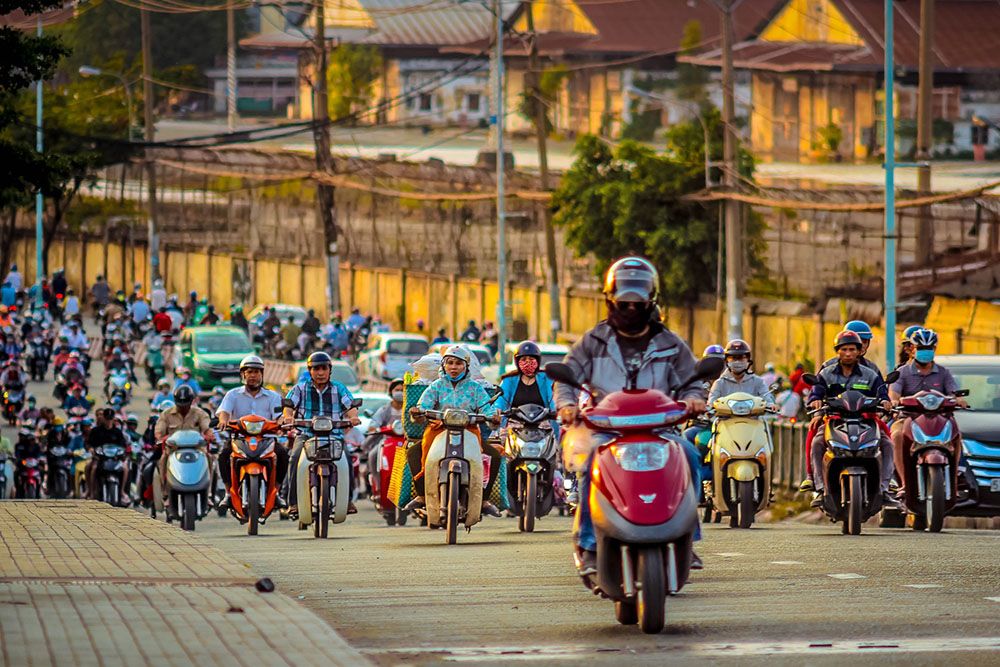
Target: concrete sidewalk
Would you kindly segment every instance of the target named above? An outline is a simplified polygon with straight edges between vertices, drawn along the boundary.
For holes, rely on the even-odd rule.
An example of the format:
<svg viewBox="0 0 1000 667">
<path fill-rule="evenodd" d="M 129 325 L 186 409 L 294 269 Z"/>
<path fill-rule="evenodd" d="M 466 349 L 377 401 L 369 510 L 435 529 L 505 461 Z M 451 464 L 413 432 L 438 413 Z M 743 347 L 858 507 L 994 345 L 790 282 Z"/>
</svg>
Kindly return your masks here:
<svg viewBox="0 0 1000 667">
<path fill-rule="evenodd" d="M 13 501 L 0 503 L 0 665 L 254 665 L 360 665 L 368 662 L 316 615 L 280 592 L 260 593 L 253 586 L 258 577 L 249 568 L 201 541 L 196 535 L 128 510 L 88 501 Z"/>
</svg>

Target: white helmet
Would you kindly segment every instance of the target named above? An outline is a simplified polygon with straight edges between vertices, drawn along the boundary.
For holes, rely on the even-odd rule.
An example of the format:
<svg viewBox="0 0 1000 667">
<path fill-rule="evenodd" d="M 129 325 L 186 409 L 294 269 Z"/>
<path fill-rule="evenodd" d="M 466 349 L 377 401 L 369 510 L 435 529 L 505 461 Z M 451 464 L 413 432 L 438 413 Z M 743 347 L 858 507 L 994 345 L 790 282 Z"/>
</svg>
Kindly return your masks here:
<svg viewBox="0 0 1000 667">
<path fill-rule="evenodd" d="M 459 359 L 466 363 L 467 367 L 471 365 L 471 360 L 472 356 L 469 350 L 465 347 L 461 345 L 456 344 L 448 347 L 442 354 L 442 364 L 447 357 L 454 357 Z"/>
</svg>

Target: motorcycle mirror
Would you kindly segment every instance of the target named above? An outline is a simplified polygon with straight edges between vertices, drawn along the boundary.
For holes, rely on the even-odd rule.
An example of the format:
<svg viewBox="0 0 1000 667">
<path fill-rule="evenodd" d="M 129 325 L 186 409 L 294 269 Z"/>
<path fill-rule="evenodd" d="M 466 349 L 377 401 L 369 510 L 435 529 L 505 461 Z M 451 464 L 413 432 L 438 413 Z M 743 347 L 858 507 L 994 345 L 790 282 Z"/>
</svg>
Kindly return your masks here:
<svg viewBox="0 0 1000 667">
<path fill-rule="evenodd" d="M 885 381 L 884 379 L 885 384 L 891 384 L 895 382 L 899 379 L 900 375 L 899 371 L 894 370 L 885 376 Z"/>
<path fill-rule="evenodd" d="M 725 361 L 717 357 L 707 357 L 699 360 L 695 365 L 694 374 L 691 381 L 698 380 L 702 380 L 717 377 L 723 372 L 725 365 Z"/>
<path fill-rule="evenodd" d="M 276 416 L 281 415 L 283 411 L 281 407 L 275 407 L 272 413 Z"/>
<path fill-rule="evenodd" d="M 826 384 L 817 375 L 810 373 L 806 373 L 802 375 L 802 380 L 807 384 L 811 386 L 822 384 Z"/>
<path fill-rule="evenodd" d="M 361 407 L 363 403 L 363 399 L 360 399 L 356 398 L 352 400 L 351 407 L 354 408 L 359 408 Z"/>
<path fill-rule="evenodd" d="M 567 385 L 576 389 L 583 389 L 582 385 L 578 382 L 574 373 L 567 364 L 559 362 L 549 362 L 543 369 L 545 374 L 550 378 L 556 381 Z"/>
<path fill-rule="evenodd" d="M 954 392 L 954 396 L 957 397 L 962 397 L 969 396 L 970 394 L 970 390 L 966 389 L 961 389 Z"/>
<path fill-rule="evenodd" d="M 281 404 L 283 408 L 294 408 L 295 404 L 291 399 L 286 397 L 287 398 L 283 398 Z"/>
</svg>

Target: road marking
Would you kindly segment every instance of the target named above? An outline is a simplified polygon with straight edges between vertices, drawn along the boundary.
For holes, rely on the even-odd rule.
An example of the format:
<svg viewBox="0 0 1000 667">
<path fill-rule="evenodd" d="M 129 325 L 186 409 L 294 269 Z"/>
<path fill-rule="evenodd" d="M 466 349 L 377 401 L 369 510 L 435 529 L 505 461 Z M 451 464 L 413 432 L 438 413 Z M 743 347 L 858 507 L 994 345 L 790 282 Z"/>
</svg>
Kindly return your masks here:
<svg viewBox="0 0 1000 667">
<path fill-rule="evenodd" d="M 799 561 L 791 560 L 783 560 L 779 561 L 771 561 L 771 564 L 780 565 L 803 565 L 804 563 Z"/>
<path fill-rule="evenodd" d="M 837 573 L 833 574 L 827 574 L 828 577 L 840 580 L 848 580 L 861 579 L 868 578 L 864 575 L 862 575 L 855 573 Z"/>
<path fill-rule="evenodd" d="M 730 558 L 743 556 L 745 554 L 738 552 L 721 552 L 713 554 L 721 557 Z"/>
<path fill-rule="evenodd" d="M 925 589 L 942 588 L 943 586 L 939 584 L 906 584 L 905 587 L 917 589 Z"/>
<path fill-rule="evenodd" d="M 434 646 L 359 649 L 368 656 L 391 655 L 430 655 L 438 661 L 459 662 L 482 662 L 564 660 L 618 654 L 624 659 L 634 659 L 637 655 L 676 654 L 698 657 L 741 657 L 764 656 L 871 654 L 944 653 L 959 651 L 1000 651 L 1000 637 L 970 637 L 956 641 L 955 637 L 925 638 L 907 639 L 880 639 L 858 642 L 832 640 L 769 642 L 689 643 L 673 643 L 644 647 L 600 648 L 573 646 L 498 646 L 461 648 Z"/>
<path fill-rule="evenodd" d="M 996 602 L 1000 603 L 1000 596 L 996 597 L 985 597 L 984 599 L 988 600 L 989 601 Z"/>
</svg>

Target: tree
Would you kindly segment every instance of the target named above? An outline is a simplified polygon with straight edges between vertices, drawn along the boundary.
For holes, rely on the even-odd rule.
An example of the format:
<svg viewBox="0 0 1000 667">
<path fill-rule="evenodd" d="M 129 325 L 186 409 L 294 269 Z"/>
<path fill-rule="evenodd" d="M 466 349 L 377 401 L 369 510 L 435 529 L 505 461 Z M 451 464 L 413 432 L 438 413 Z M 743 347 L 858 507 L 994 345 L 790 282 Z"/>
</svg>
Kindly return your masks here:
<svg viewBox="0 0 1000 667">
<path fill-rule="evenodd" d="M 556 65 L 542 71 L 538 77 L 537 90 L 537 95 L 533 94 L 534 85 L 526 86 L 526 90 L 519 95 L 517 110 L 521 116 L 532 123 L 536 123 L 537 113 L 537 105 L 541 104 L 544 108 L 545 128 L 546 135 L 551 134 L 554 127 L 549 111 L 554 103 L 561 88 L 563 82 L 569 75 L 569 71 L 563 65 Z"/>
<path fill-rule="evenodd" d="M 596 259 L 596 270 L 599 276 L 612 261 L 626 254 L 638 254 L 648 257 L 660 270 L 661 294 L 666 303 L 687 304 L 695 302 L 700 294 L 714 289 L 718 243 L 718 205 L 687 201 L 683 196 L 701 190 L 704 185 L 704 131 L 696 120 L 673 126 L 668 134 L 667 150 L 663 155 L 644 145 L 628 140 L 613 148 L 593 135 L 582 135 L 575 147 L 575 160 L 554 196 L 554 223 L 565 228 L 567 242 L 579 256 L 590 255 Z M 722 151 L 722 133 L 718 111 L 713 109 L 706 120 L 710 131 L 710 154 L 717 160 Z M 759 221 L 747 231 L 747 250 L 752 266 L 759 267 L 762 252 Z M 741 163 L 747 178 L 752 177 L 752 159 L 744 152 Z"/>
<path fill-rule="evenodd" d="M 328 67 L 328 90 L 329 110 L 331 118 L 338 119 L 363 111 L 371 106 L 374 85 L 381 73 L 383 63 L 381 54 L 377 47 L 370 45 L 343 44 L 333 49 L 329 54 Z"/>
<path fill-rule="evenodd" d="M 690 101 L 702 106 L 708 104 L 708 96 L 705 88 L 709 80 L 707 71 L 699 66 L 679 61 L 677 65 L 677 95 L 680 99 Z M 702 27 L 698 20 L 693 19 L 684 24 L 680 47 L 680 55 L 690 55 L 698 51 L 702 46 Z"/>
</svg>

